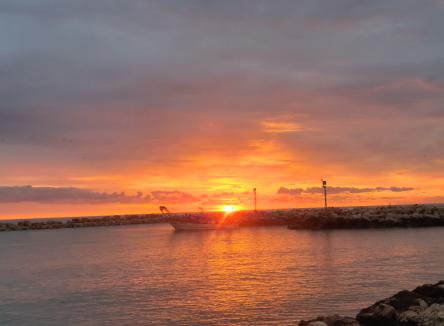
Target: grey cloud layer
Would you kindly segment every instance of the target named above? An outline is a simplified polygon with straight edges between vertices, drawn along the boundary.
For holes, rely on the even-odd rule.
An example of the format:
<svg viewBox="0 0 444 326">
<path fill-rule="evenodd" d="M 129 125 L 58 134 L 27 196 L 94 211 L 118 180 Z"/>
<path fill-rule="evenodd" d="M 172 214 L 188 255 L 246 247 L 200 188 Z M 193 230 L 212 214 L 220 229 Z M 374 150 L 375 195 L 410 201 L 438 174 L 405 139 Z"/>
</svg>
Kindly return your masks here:
<svg viewBox="0 0 444 326">
<path fill-rule="evenodd" d="M 289 149 L 299 148 L 315 157 L 319 151 L 332 162 L 347 165 L 359 165 L 375 171 L 398 169 L 403 165 L 423 171 L 440 171 L 444 155 L 444 132 L 441 126 L 444 118 L 444 42 L 442 37 L 444 5 L 440 0 L 359 1 L 355 0 L 257 1 L 106 1 L 4 0 L 0 6 L 0 146 L 14 146 L 18 156 L 26 156 L 25 147 L 45 147 L 58 154 L 48 157 L 68 156 L 71 162 L 143 160 L 147 162 L 170 157 L 184 150 L 180 143 L 186 137 L 203 131 L 199 128 L 208 120 L 217 121 L 225 127 L 213 137 L 239 139 L 237 143 L 247 149 L 245 138 L 258 138 L 243 131 L 255 128 L 259 121 L 281 115 L 294 114 L 302 116 L 300 123 L 311 127 L 312 131 L 282 136 L 277 140 Z M 369 159 L 364 152 L 376 153 Z M 232 121 L 249 121 L 236 124 Z"/>
<path fill-rule="evenodd" d="M 164 204 L 169 205 L 182 204 L 193 204 L 200 205 L 204 207 L 230 203 L 235 204 L 243 203 L 242 196 L 250 196 L 249 194 L 219 193 L 207 194 L 196 196 L 186 192 L 172 190 L 160 190 L 152 191 L 146 194 L 139 192 L 135 195 L 129 195 L 123 192 L 116 192 L 112 193 L 102 192 L 98 192 L 93 190 L 73 187 L 37 187 L 29 185 L 25 186 L 0 186 L 0 203 L 13 203 L 28 202 L 54 204 L 61 203 L 84 204 L 128 203 L 141 204 Z"/>
<path fill-rule="evenodd" d="M 116 202 L 120 203 L 129 202 L 148 202 L 151 198 L 140 193 L 135 196 L 129 196 L 124 193 L 102 193 L 89 190 L 70 187 L 44 187 L 22 186 L 0 186 L 0 203 L 34 202 L 45 203 L 107 203 Z"/>
<path fill-rule="evenodd" d="M 405 192 L 414 190 L 414 188 L 408 187 L 391 187 L 380 187 L 370 188 L 348 187 L 328 187 L 328 194 L 338 194 L 347 193 L 354 194 L 365 193 L 386 191 L 393 192 Z M 305 194 L 316 194 L 323 193 L 323 187 L 296 188 L 292 188 L 280 187 L 277 192 L 277 194 L 286 195 L 296 195 L 294 196 Z"/>
<path fill-rule="evenodd" d="M 84 203 L 88 204 L 101 203 L 134 203 L 175 204 L 179 203 L 184 204 L 199 201 L 199 198 L 195 197 L 190 194 L 179 191 L 154 191 L 145 195 L 141 191 L 134 195 L 128 195 L 123 192 L 117 193 L 96 192 L 92 190 L 70 187 L 45 187 L 23 186 L 0 186 L 0 203 L 36 202 L 37 203 Z"/>
</svg>

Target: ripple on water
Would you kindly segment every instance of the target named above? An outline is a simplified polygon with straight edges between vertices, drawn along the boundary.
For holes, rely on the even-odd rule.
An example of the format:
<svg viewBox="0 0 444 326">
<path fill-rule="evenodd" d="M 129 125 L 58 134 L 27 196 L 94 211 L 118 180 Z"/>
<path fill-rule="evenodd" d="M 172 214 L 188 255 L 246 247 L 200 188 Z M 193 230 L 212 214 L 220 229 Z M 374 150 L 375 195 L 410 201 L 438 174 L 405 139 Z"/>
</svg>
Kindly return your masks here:
<svg viewBox="0 0 444 326">
<path fill-rule="evenodd" d="M 0 234 L 0 325 L 97 325 L 196 324 L 293 324 L 300 319 L 332 312 L 353 315 L 362 307 L 404 288 L 410 289 L 421 283 L 437 281 L 444 278 L 444 228 L 375 230 L 307 231 L 290 231 L 281 227 L 247 228 L 230 231 L 176 233 L 167 224 L 80 229 L 68 229 Z"/>
</svg>

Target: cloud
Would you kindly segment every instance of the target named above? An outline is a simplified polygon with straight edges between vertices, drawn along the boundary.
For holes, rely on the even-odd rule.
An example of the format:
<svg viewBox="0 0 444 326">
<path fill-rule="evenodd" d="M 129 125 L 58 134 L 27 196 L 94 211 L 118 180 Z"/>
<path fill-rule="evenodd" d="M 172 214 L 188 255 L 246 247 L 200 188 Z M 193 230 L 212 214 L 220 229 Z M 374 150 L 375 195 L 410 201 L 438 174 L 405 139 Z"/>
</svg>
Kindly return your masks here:
<svg viewBox="0 0 444 326">
<path fill-rule="evenodd" d="M 178 191 L 152 191 L 151 194 L 151 202 L 159 204 L 186 204 L 199 202 L 200 200 L 199 198 L 190 194 L 184 192 Z"/>
<path fill-rule="evenodd" d="M 304 192 L 304 188 L 292 188 L 280 187 L 277 192 L 277 194 L 279 194 L 284 195 L 282 194 L 289 195 L 299 195 L 303 193 Z"/>
<path fill-rule="evenodd" d="M 302 126 L 301 125 L 297 123 L 287 122 L 265 121 L 262 124 L 264 131 L 268 133 L 283 133 L 296 132 L 301 130 Z"/>
<path fill-rule="evenodd" d="M 71 187 L 36 187 L 28 185 L 29 186 L 0 186 L 0 203 L 36 202 L 41 203 L 126 203 L 146 203 L 150 201 L 149 195 L 145 196 L 140 192 L 133 196 L 127 195 L 123 192 L 117 193 L 98 192 L 90 190 Z"/>
<path fill-rule="evenodd" d="M 328 187 L 327 190 L 329 194 L 341 194 L 345 193 L 352 194 L 366 193 L 387 191 L 392 192 L 406 192 L 414 190 L 414 188 L 408 187 L 378 187 L 370 188 L 348 187 Z M 323 188 L 321 187 L 296 188 L 291 188 L 281 187 L 277 190 L 277 194 L 286 195 L 294 195 L 296 196 L 306 194 L 316 194 L 323 193 Z"/>
<path fill-rule="evenodd" d="M 274 1 L 136 0 L 124 2 L 116 0 L 34 1 L 2 0 L 0 4 L 0 99 L 0 159 L 3 184 L 29 184 L 74 185 L 80 189 L 136 189 L 140 183 L 153 185 L 148 191 L 160 189 L 172 179 L 177 187 L 194 193 L 211 187 L 211 179 L 231 178 L 244 187 L 255 185 L 270 193 L 283 184 L 289 184 L 296 172 L 302 184 L 310 184 L 322 168 L 323 175 L 347 177 L 361 184 L 396 184 L 399 175 L 431 189 L 439 181 L 433 180 L 442 171 L 444 156 L 444 66 L 442 37 L 444 8 L 442 1 L 430 0 L 357 1 L 353 0 L 278 0 Z M 70 191 L 72 196 L 87 201 L 141 201 L 131 196 Z M 153 202 L 196 202 L 192 195 L 160 192 L 153 195 L 147 192 Z M 319 189 L 290 189 L 294 193 L 316 193 Z M 349 193 L 372 192 L 364 189 L 348 189 Z M 112 184 L 115 176 L 122 184 Z"/>
<path fill-rule="evenodd" d="M 25 202 L 46 203 L 50 204 L 57 203 L 96 204 L 111 203 L 158 204 L 186 204 L 198 202 L 200 198 L 184 192 L 178 191 L 153 191 L 145 195 L 139 191 L 134 195 L 129 195 L 124 192 L 116 192 L 110 193 L 93 191 L 93 190 L 71 187 L 37 187 L 28 185 L 26 186 L 0 186 L 0 203 L 14 203 Z"/>
<path fill-rule="evenodd" d="M 415 189 L 411 187 L 395 187 L 393 186 L 388 188 L 380 187 L 376 188 L 377 191 L 385 191 L 398 192 L 402 192 L 411 191 Z"/>
<path fill-rule="evenodd" d="M 250 200 L 251 200 L 251 193 L 249 192 L 236 193 L 232 192 L 222 192 L 220 193 L 216 193 L 206 194 L 201 196 L 201 205 L 204 207 L 214 208 L 215 207 L 225 205 L 239 205 L 244 204 Z"/>
</svg>

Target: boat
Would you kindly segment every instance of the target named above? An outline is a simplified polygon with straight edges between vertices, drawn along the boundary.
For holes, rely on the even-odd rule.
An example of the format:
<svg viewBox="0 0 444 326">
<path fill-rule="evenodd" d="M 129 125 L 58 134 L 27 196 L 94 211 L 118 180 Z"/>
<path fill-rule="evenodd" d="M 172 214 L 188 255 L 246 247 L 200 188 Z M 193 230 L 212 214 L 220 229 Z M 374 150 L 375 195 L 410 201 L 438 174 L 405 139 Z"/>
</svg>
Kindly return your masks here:
<svg viewBox="0 0 444 326">
<path fill-rule="evenodd" d="M 185 214 L 181 214 L 178 216 L 172 216 L 168 208 L 164 206 L 160 206 L 159 208 L 162 214 L 168 217 L 167 221 L 173 226 L 176 231 L 206 230 L 212 230 L 233 229 L 239 227 L 239 225 L 236 220 L 235 222 L 228 217 L 229 213 L 225 213 L 225 215 L 216 217 L 214 215 L 213 217 L 202 211 L 201 213 Z"/>
<path fill-rule="evenodd" d="M 238 225 L 233 224 L 229 224 L 207 223 L 198 223 L 190 221 L 170 221 L 170 224 L 174 227 L 176 231 L 181 231 L 202 230 L 212 230 L 229 229 L 233 229 L 238 227 Z"/>
</svg>

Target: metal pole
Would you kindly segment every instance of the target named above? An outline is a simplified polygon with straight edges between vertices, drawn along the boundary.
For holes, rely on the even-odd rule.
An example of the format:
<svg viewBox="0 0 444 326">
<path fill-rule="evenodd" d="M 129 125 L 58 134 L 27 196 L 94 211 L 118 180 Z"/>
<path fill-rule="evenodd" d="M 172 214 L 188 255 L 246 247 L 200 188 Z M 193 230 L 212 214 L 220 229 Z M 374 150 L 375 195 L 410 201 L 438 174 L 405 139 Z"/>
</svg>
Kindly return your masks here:
<svg viewBox="0 0 444 326">
<path fill-rule="evenodd" d="M 326 180 L 322 180 L 322 184 L 324 191 L 324 199 L 325 209 L 327 209 L 327 182 Z"/>
<path fill-rule="evenodd" d="M 257 210 L 257 192 L 256 188 L 253 188 L 254 198 L 254 211 L 256 214 Z"/>
</svg>

